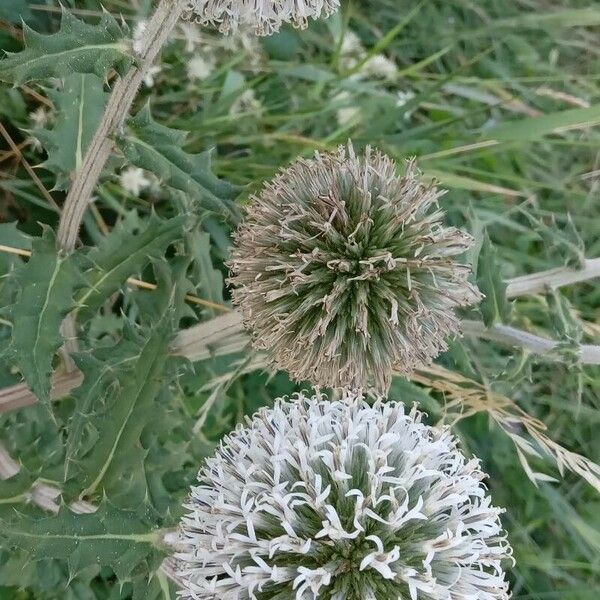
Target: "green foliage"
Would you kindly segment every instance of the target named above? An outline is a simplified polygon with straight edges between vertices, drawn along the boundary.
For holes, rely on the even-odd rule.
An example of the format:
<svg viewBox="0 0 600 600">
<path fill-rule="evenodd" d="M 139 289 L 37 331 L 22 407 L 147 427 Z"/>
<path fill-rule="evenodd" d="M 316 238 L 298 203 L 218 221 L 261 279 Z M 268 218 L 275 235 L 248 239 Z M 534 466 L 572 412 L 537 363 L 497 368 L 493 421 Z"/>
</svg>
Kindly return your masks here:
<svg viewBox="0 0 600 600">
<path fill-rule="evenodd" d="M 0 255 L 0 272 L 6 275 L 0 278 L 0 316 L 7 318 L 9 317 L 10 306 L 15 302 L 19 287 L 14 277 L 8 276 L 9 273 L 13 273 L 20 263 L 21 259 L 15 254 L 4 253 Z M 17 222 L 0 224 L 0 245 L 27 251 L 31 250 L 31 238 L 17 228 Z M 0 332 L 5 334 L 11 332 Z"/>
<path fill-rule="evenodd" d="M 32 390 L 42 402 L 48 403 L 50 399 L 50 376 L 54 356 L 63 342 L 59 330 L 62 321 L 73 306 L 73 297 L 75 292 L 81 285 L 81 275 L 73 258 L 60 255 L 56 249 L 55 236 L 51 229 L 46 227 L 42 236 L 33 241 L 33 253 L 31 259 L 16 272 L 16 279 L 21 291 L 10 313 L 13 322 L 11 347 L 23 376 Z"/>
<path fill-rule="evenodd" d="M 31 238 L 18 229 L 16 221 L 11 223 L 0 223 L 0 244 L 12 247 L 19 249 L 26 250 L 31 249 Z"/>
<path fill-rule="evenodd" d="M 506 285 L 503 279 L 496 250 L 486 230 L 478 257 L 477 272 L 477 284 L 484 297 L 479 306 L 485 324 L 489 327 L 495 324 L 505 322 L 510 314 L 510 305 L 506 297 Z"/>
<path fill-rule="evenodd" d="M 583 327 L 568 299 L 557 290 L 550 290 L 547 295 L 547 299 L 550 311 L 550 320 L 552 328 L 556 333 L 556 337 L 559 342 L 557 351 L 565 364 L 569 366 L 573 376 L 564 386 L 569 386 L 571 397 L 575 397 L 578 410 L 581 409 L 583 394 L 584 375 L 579 352 L 579 347 L 583 340 L 584 334 Z"/>
<path fill-rule="evenodd" d="M 0 554 L 0 586 L 11 586 L 7 587 L 0 587 L 0 599 L 5 597 L 9 600 L 28 600 L 32 598 L 48 600 L 52 599 L 77 600 L 86 599 L 95 600 L 95 596 L 91 596 L 90 580 L 98 574 L 99 568 L 91 569 L 77 577 L 70 579 L 68 575 L 68 568 L 66 564 L 58 560 L 29 561 L 27 553 L 13 549 L 4 549 Z M 7 596 L 2 596 L 2 591 L 8 589 Z"/>
<path fill-rule="evenodd" d="M 149 219 L 140 219 L 135 211 L 130 213 L 95 247 L 86 254 L 82 261 L 87 286 L 77 297 L 77 303 L 80 307 L 79 312 L 81 318 L 88 318 L 95 313 L 110 295 L 118 290 L 132 274 L 138 272 L 152 259 L 161 257 L 169 245 L 183 236 L 186 219 L 183 215 L 164 220 L 151 213 Z"/>
<path fill-rule="evenodd" d="M 214 267 L 211 256 L 211 242 L 210 233 L 201 231 L 198 227 L 188 234 L 187 239 L 188 251 L 193 260 L 193 273 L 192 280 L 198 283 L 197 289 L 201 296 L 205 299 L 217 304 L 224 305 L 224 299 L 223 295 L 224 285 L 224 280 L 222 272 Z M 219 313 L 214 309 L 209 309 L 211 314 L 215 316 Z"/>
<path fill-rule="evenodd" d="M 553 328 L 559 337 L 572 344 L 576 347 L 582 340 L 584 335 L 581 323 L 576 317 L 574 309 L 568 299 L 555 289 L 548 293 L 547 297 L 551 310 L 551 317 Z"/>
<path fill-rule="evenodd" d="M 6 479 L 0 481 L 0 505 L 7 504 L 12 504 L 24 501 L 25 498 L 35 480 L 28 472 L 21 470 L 20 472 Z"/>
<path fill-rule="evenodd" d="M 187 287 L 184 261 L 174 273 L 179 280 L 172 282 L 168 273 L 162 270 L 163 279 L 159 284 L 166 292 L 162 292 L 161 306 L 157 307 L 158 318 L 145 335 L 135 332 L 133 324 L 126 326 L 124 338 L 114 347 L 103 349 L 97 354 L 83 355 L 78 358 L 78 365 L 84 374 L 84 384 L 76 391 L 76 411 L 72 418 L 65 467 L 65 480 L 77 489 L 81 497 L 101 497 L 105 494 L 130 502 L 141 502 L 146 495 L 145 485 L 140 499 L 127 487 L 127 480 L 144 472 L 145 451 L 139 442 L 144 427 L 153 418 L 158 396 L 166 381 L 166 369 L 169 344 L 179 320 L 178 315 Z"/>
<path fill-rule="evenodd" d="M 553 133 L 559 133 L 566 130 L 573 129 L 591 122 L 597 122 L 600 118 L 600 106 L 596 105 L 590 107 L 559 111 L 548 115 L 536 117 L 514 123 L 507 123 L 491 129 L 488 133 L 489 137 L 502 143 L 520 141 L 533 141 Z"/>
<path fill-rule="evenodd" d="M 126 33 L 110 13 L 103 11 L 101 19 L 96 25 L 89 25 L 63 9 L 60 31 L 50 35 L 41 34 L 24 25 L 24 33 L 25 49 L 19 53 L 11 55 L 0 62 L 0 79 L 11 82 L 17 85 L 33 80 L 45 79 L 51 77 L 68 77 L 74 73 L 92 73 L 101 78 L 105 77 L 110 68 L 114 68 L 122 75 L 133 62 L 128 45 L 125 41 Z"/>
<path fill-rule="evenodd" d="M 5 19 L 8 21 L 16 23 L 21 19 L 26 19 L 31 17 L 31 10 L 28 4 L 27 0 L 3 0 L 2 4 L 0 7 L 0 18 Z"/>
<path fill-rule="evenodd" d="M 195 155 L 189 154 L 182 149 L 188 133 L 162 126 L 152 118 L 149 105 L 146 105 L 135 117 L 129 120 L 127 132 L 118 140 L 118 144 L 128 161 L 157 175 L 165 184 L 190 195 L 202 208 L 215 212 L 221 216 L 230 217 L 235 213 L 231 200 L 236 190 L 229 184 L 217 178 L 211 171 L 210 152 Z"/>
<path fill-rule="evenodd" d="M 34 134 L 43 144 L 49 158 L 41 165 L 57 176 L 56 189 L 64 190 L 69 187 L 71 174 L 80 167 L 87 148 L 103 114 L 106 95 L 103 89 L 103 81 L 94 74 L 77 74 L 66 76 L 62 90 L 50 94 L 57 110 L 56 121 L 52 129 L 34 130 Z"/>
<path fill-rule="evenodd" d="M 553 258 L 555 257 L 565 265 L 576 269 L 584 267 L 586 254 L 585 244 L 570 214 L 566 215 L 565 223 L 562 227 L 558 224 L 555 216 L 553 215 L 548 219 L 541 219 L 529 213 L 525 213 L 526 218 L 530 221 L 535 228 L 538 235 L 542 242 L 544 253 Z"/>
<path fill-rule="evenodd" d="M 61 433 L 65 420 L 62 411 L 69 410 L 68 405 L 63 408 L 60 404 L 54 415 L 50 415 L 46 405 L 38 404 L 22 410 L 9 412 L 0 416 L 0 426 L 2 430 L 1 440 L 3 449 L 16 461 L 20 471 L 16 477 L 22 477 L 21 473 L 28 473 L 32 479 L 42 479 L 47 482 L 58 480 L 62 476 L 64 461 L 64 445 Z M 14 506 L 7 504 L 8 509 L 13 510 Z M 9 483 L 11 479 L 6 479 L 5 483 Z"/>
<path fill-rule="evenodd" d="M 3 520 L 0 532 L 3 548 L 11 548 L 26 552 L 30 561 L 43 561 L 58 559 L 67 563 L 69 577 L 75 577 L 91 567 L 110 567 L 122 583 L 135 579 L 137 574 L 155 570 L 163 554 L 159 549 L 160 537 L 156 516 L 141 509 L 131 511 L 119 510 L 105 500 L 93 514 L 77 514 L 64 505 L 56 516 L 38 517 L 17 513 L 8 520 Z"/>
</svg>

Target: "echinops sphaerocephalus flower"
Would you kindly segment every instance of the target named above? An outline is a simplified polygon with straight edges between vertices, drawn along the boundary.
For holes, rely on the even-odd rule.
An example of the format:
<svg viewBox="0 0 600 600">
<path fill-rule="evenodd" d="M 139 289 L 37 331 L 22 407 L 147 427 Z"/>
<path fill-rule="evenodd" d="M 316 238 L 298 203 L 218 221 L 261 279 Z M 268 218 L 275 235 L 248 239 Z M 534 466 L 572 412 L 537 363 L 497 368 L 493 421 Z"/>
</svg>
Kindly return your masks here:
<svg viewBox="0 0 600 600">
<path fill-rule="evenodd" d="M 492 506 L 477 459 L 468 459 L 462 454 L 449 430 L 427 426 L 421 422 L 422 415 L 414 409 L 407 411 L 402 403 L 377 401 L 371 405 L 361 397 L 349 396 L 331 403 L 322 395 L 309 397 L 299 394 L 293 401 L 278 399 L 272 409 L 264 408 L 222 441 L 214 456 L 206 461 L 186 506 L 188 514 L 182 519 L 179 560 L 183 597 L 199 600 L 506 600 L 509 596 L 502 563 L 512 555 L 499 519 L 502 510 Z"/>
<path fill-rule="evenodd" d="M 283 23 L 289 23 L 302 28 L 306 26 L 310 18 L 315 19 L 328 16 L 339 9 L 340 4 L 339 0 L 189 0 L 188 8 L 185 14 L 186 18 L 205 24 L 216 25 L 224 34 L 243 28 L 253 28 L 258 35 L 269 35 L 279 30 Z"/>
<path fill-rule="evenodd" d="M 394 162 L 382 153 L 368 149 L 358 157 L 350 144 L 334 153 L 299 160 L 283 170 L 251 200 L 243 222 L 237 230 L 230 263 L 233 298 L 253 339 L 255 348 L 265 351 L 272 366 L 288 371 L 294 379 L 325 387 L 387 391 L 394 371 L 405 375 L 429 363 L 446 347 L 446 337 L 460 332 L 460 323 L 454 309 L 476 303 L 481 295 L 467 280 L 471 269 L 455 259 L 472 245 L 472 237 L 454 227 L 445 226 L 437 201 L 443 192 L 425 181 L 411 160 L 399 176 Z"/>
</svg>

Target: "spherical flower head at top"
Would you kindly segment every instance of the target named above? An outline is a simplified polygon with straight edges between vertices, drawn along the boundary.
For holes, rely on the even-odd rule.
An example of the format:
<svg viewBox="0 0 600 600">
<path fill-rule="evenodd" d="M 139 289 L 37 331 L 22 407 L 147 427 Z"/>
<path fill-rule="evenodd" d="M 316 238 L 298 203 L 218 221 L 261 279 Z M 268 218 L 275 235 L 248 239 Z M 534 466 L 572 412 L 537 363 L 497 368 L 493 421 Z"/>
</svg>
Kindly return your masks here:
<svg viewBox="0 0 600 600">
<path fill-rule="evenodd" d="M 498 519 L 502 510 L 492 506 L 476 459 L 468 459 L 459 451 L 449 431 L 424 425 L 417 410 L 405 411 L 404 404 L 378 401 L 372 407 L 359 396 L 332 403 L 322 396 L 307 397 L 300 395 L 293 403 L 279 398 L 272 409 L 264 409 L 222 441 L 221 446 L 200 472 L 198 486 L 193 488 L 181 529 L 180 577 L 184 585 L 183 597 L 198 600 L 399 600 L 506 600 L 509 596 L 501 561 L 511 558 L 511 550 Z"/>
<path fill-rule="evenodd" d="M 361 158 L 356 156 L 351 144 L 332 154 L 318 155 L 312 160 L 301 159 L 283 171 L 250 202 L 245 219 L 237 231 L 230 264 L 234 301 L 241 311 L 246 327 L 252 332 L 255 348 L 266 351 L 272 365 L 288 371 L 295 379 L 326 387 L 387 391 L 394 371 L 406 374 L 429 363 L 446 345 L 445 337 L 458 332 L 461 325 L 453 310 L 477 302 L 481 295 L 467 280 L 470 268 L 455 261 L 472 243 L 470 236 L 453 227 L 444 227 L 437 201 L 442 193 L 432 184 L 425 184 L 413 161 L 408 163 L 403 175 L 397 176 L 395 163 L 385 155 L 368 149 Z"/>
<path fill-rule="evenodd" d="M 258 35 L 269 35 L 278 31 L 283 23 L 291 23 L 297 27 L 303 28 L 307 26 L 309 18 L 317 19 L 322 16 L 326 17 L 339 9 L 340 4 L 339 0 L 189 0 L 188 7 L 185 17 L 202 24 L 217 25 L 222 33 L 228 33 L 243 28 L 253 28 Z"/>
</svg>

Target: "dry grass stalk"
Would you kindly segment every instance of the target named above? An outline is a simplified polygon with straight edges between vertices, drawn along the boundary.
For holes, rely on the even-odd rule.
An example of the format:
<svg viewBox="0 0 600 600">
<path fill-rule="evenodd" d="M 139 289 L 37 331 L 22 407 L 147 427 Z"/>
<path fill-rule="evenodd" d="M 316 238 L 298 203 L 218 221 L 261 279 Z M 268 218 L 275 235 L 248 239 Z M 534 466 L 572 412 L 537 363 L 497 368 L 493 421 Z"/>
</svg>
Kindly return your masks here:
<svg viewBox="0 0 600 600">
<path fill-rule="evenodd" d="M 539 459 L 550 458 L 556 465 L 562 477 L 567 470 L 581 476 L 600 493 L 600 466 L 587 458 L 570 451 L 551 439 L 546 433 L 547 427 L 542 421 L 530 415 L 509 398 L 491 390 L 482 384 L 434 364 L 414 375 L 412 379 L 444 395 L 445 402 L 445 411 L 443 422 L 453 425 L 461 420 L 479 413 L 484 412 L 508 435 L 515 445 L 520 462 L 529 479 L 536 485 L 541 481 L 556 481 L 545 474 L 534 471 L 526 457 Z"/>
</svg>

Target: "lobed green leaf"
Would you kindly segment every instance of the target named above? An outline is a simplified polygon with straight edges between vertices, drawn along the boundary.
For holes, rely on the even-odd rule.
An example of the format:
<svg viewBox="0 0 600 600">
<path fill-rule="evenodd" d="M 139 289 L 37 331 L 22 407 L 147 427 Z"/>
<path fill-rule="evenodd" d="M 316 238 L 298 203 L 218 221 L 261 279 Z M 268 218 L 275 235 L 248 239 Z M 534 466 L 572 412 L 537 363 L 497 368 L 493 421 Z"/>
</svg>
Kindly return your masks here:
<svg viewBox="0 0 600 600">
<path fill-rule="evenodd" d="M 47 159 L 42 165 L 57 176 L 56 189 L 67 190 L 70 184 L 70 177 L 81 165 L 86 151 L 103 114 L 106 97 L 103 87 L 103 81 L 95 75 L 77 73 L 66 77 L 62 90 L 52 93 L 51 97 L 57 109 L 56 123 L 51 130 L 35 130 L 34 134 L 42 143 L 48 155 Z"/>
<path fill-rule="evenodd" d="M 94 514 L 76 514 L 63 505 L 58 515 L 36 518 L 23 514 L 17 514 L 14 518 L 5 520 L 0 528 L 0 538 L 5 548 L 15 548 L 26 552 L 30 561 L 45 561 L 49 559 L 60 559 L 67 562 L 70 578 L 75 576 L 91 566 L 101 566 L 110 567 L 121 581 L 128 581 L 138 568 L 156 567 L 163 553 L 158 549 L 160 537 L 155 518 L 143 510 L 129 511 L 119 510 L 105 500 Z"/>
<path fill-rule="evenodd" d="M 63 342 L 59 330 L 63 319 L 72 308 L 75 291 L 81 286 L 81 274 L 73 256 L 61 256 L 56 249 L 55 236 L 51 229 L 46 227 L 41 238 L 34 239 L 32 258 L 17 271 L 16 277 L 21 290 L 11 312 L 13 324 L 11 347 L 23 376 L 40 401 L 48 403 L 50 399 L 50 380 L 53 358 Z"/>
<path fill-rule="evenodd" d="M 136 166 L 154 173 L 167 185 L 190 195 L 203 208 L 227 217 L 236 216 L 236 211 L 231 201 L 237 192 L 235 187 L 215 176 L 211 169 L 210 153 L 190 154 L 181 149 L 188 133 L 169 128 L 158 123 L 153 119 L 148 104 L 137 115 L 129 120 L 127 131 L 117 142 L 128 161 Z"/>
<path fill-rule="evenodd" d="M 140 220 L 135 212 L 132 212 L 104 238 L 100 244 L 92 249 L 82 261 L 90 266 L 83 274 L 89 286 L 77 296 L 80 317 L 86 319 L 93 315 L 107 298 L 121 287 L 131 275 L 145 266 L 151 259 L 161 257 L 169 245 L 183 236 L 186 218 L 179 216 L 164 220 L 152 214 L 147 221 Z"/>
<path fill-rule="evenodd" d="M 104 11 L 98 24 L 91 25 L 79 20 L 66 10 L 63 10 L 60 31 L 50 35 L 40 34 L 24 24 L 23 28 L 25 49 L 0 61 L 0 79 L 19 85 L 32 80 L 39 80 L 51 77 L 67 77 L 74 73 L 92 73 L 103 79 L 112 68 L 123 75 L 133 62 L 129 45 L 126 41 L 126 33 L 113 16 Z"/>
<path fill-rule="evenodd" d="M 75 392 L 76 408 L 70 423 L 65 474 L 69 495 L 83 497 L 107 495 L 112 498 L 119 496 L 122 502 L 129 504 L 134 499 L 125 497 L 130 480 L 144 473 L 143 463 L 146 452 L 140 442 L 140 437 L 146 425 L 154 416 L 158 397 L 166 381 L 169 344 L 176 328 L 187 285 L 185 275 L 187 260 L 174 269 L 174 282 L 162 272 L 163 277 L 153 298 L 163 306 L 159 307 L 160 316 L 150 330 L 139 335 L 131 325 L 127 326 L 121 341 L 112 348 L 98 350 L 92 355 L 77 356 L 78 365 L 84 374 L 84 384 Z M 145 497 L 145 482 L 140 501 Z"/>
</svg>

